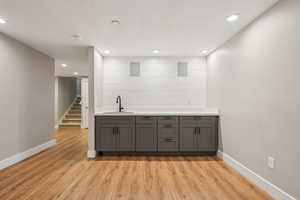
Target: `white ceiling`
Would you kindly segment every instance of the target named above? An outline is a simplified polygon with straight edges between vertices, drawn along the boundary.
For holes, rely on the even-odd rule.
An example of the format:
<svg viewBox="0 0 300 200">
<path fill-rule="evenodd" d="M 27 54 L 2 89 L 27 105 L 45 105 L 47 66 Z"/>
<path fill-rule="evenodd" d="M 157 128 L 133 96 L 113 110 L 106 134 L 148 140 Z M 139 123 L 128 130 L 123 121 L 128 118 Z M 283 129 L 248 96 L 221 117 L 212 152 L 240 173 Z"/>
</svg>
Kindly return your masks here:
<svg viewBox="0 0 300 200">
<path fill-rule="evenodd" d="M 198 56 L 203 49 L 214 50 L 248 24 L 267 9 L 273 5 L 279 0 L 152 0 L 28 0 L 0 0 L 0 16 L 6 19 L 7 24 L 0 25 L 0 31 L 5 33 L 57 59 L 57 63 L 66 62 L 70 65 L 84 65 L 87 61 L 87 46 L 95 46 L 101 51 L 109 49 L 114 56 L 153 56 L 152 49 L 160 49 L 160 55 L 167 56 Z M 235 13 L 240 13 L 240 20 L 234 23 L 226 23 L 225 17 Z M 74 33 L 82 36 L 82 41 L 75 41 L 71 37 Z M 120 20 L 121 25 L 110 25 L 113 18 Z"/>
</svg>

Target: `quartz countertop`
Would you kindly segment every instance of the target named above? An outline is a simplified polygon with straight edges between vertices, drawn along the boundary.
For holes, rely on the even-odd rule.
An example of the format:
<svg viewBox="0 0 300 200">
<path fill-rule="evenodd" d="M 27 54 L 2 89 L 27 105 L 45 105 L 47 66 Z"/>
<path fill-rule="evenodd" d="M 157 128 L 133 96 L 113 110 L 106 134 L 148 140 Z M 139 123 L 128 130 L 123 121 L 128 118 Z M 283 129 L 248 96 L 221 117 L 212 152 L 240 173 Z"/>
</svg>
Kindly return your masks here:
<svg viewBox="0 0 300 200">
<path fill-rule="evenodd" d="M 194 111 L 169 111 L 133 111 L 129 110 L 124 112 L 111 111 L 107 111 L 97 112 L 96 111 L 95 116 L 219 116 L 219 112 L 218 109 L 212 108 L 204 108 L 206 109 L 202 109 Z"/>
</svg>

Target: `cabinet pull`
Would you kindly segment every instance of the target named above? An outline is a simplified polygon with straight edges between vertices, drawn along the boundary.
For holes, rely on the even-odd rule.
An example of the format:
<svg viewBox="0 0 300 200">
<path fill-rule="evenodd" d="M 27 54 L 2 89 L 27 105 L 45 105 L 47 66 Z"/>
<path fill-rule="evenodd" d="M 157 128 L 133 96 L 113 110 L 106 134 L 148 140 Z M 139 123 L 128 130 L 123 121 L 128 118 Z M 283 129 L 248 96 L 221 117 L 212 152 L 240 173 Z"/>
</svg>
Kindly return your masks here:
<svg viewBox="0 0 300 200">
<path fill-rule="evenodd" d="M 201 128 L 197 127 L 198 131 L 197 130 L 198 133 L 196 134 L 200 135 L 200 129 Z"/>
<path fill-rule="evenodd" d="M 165 137 L 164 142 L 176 142 L 176 139 L 172 138 L 166 138 Z"/>
<path fill-rule="evenodd" d="M 113 129 L 113 135 L 118 135 L 119 133 L 119 128 L 115 127 Z"/>
<path fill-rule="evenodd" d="M 164 125 L 164 128 L 172 128 L 172 125 L 170 124 L 166 124 L 168 125 Z"/>
</svg>

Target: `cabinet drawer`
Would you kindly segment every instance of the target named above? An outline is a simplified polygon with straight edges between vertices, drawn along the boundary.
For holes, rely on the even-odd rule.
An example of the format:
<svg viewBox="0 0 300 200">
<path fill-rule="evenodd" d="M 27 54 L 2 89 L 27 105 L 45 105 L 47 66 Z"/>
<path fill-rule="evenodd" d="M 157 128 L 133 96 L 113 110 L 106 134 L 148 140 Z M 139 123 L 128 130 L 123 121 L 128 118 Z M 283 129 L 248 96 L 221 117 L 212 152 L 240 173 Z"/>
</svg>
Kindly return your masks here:
<svg viewBox="0 0 300 200">
<path fill-rule="evenodd" d="M 126 123 L 103 123 L 101 124 L 99 123 L 95 125 L 96 129 L 105 128 L 118 128 L 125 127 L 123 128 L 127 127 L 131 127 L 134 128 L 134 124 Z"/>
<path fill-rule="evenodd" d="M 159 127 L 158 130 L 158 137 L 161 138 L 173 137 L 178 138 L 178 127 Z"/>
<path fill-rule="evenodd" d="M 111 124 L 116 125 L 120 125 L 127 124 L 134 125 L 135 119 L 134 117 L 122 116 L 105 116 L 103 117 L 96 117 L 96 124 L 104 124 L 108 125 Z"/>
<path fill-rule="evenodd" d="M 169 137 L 167 138 L 159 138 L 158 143 L 158 151 L 161 152 L 177 152 L 179 149 L 178 143 L 178 139 L 176 138 Z"/>
<path fill-rule="evenodd" d="M 182 117 L 180 118 L 180 122 L 181 126 L 212 126 L 214 123 L 214 117 L 210 117 L 196 116 L 190 116 L 186 117 Z"/>
<path fill-rule="evenodd" d="M 136 123 L 139 124 L 156 124 L 157 118 L 158 117 L 148 116 L 137 116 L 136 119 Z"/>
<path fill-rule="evenodd" d="M 158 128 L 167 128 L 165 129 L 170 128 L 177 128 L 178 126 L 178 124 L 176 123 L 165 123 L 161 124 L 158 124 Z"/>
<path fill-rule="evenodd" d="M 158 124 L 178 124 L 179 119 L 177 118 L 179 117 L 171 116 L 160 116 L 162 117 L 158 117 Z"/>
</svg>

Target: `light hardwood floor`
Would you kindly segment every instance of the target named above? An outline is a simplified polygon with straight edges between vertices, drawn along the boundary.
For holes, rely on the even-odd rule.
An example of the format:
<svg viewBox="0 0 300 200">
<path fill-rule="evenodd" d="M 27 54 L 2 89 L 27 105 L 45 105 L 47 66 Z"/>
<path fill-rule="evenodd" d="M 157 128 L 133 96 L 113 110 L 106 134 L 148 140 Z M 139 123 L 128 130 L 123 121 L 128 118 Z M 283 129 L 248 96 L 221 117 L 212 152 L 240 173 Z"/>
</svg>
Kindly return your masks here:
<svg viewBox="0 0 300 200">
<path fill-rule="evenodd" d="M 82 129 L 59 129 L 56 134 L 58 145 L 24 161 L 4 170 L 0 171 L 0 200 L 7 200 L 9 199 L 14 200 L 22 199 L 31 200 L 66 199 L 71 200 L 104 200 L 108 199 L 165 200 L 173 199 L 180 200 L 184 199 L 191 200 L 209 200 L 213 199 L 228 200 L 242 199 L 257 200 L 267 200 L 272 198 L 255 186 L 250 183 L 244 178 L 217 158 L 215 157 L 172 157 L 116 156 L 118 157 L 109 156 L 99 157 L 93 161 L 86 158 L 87 144 L 87 131 Z"/>
</svg>

